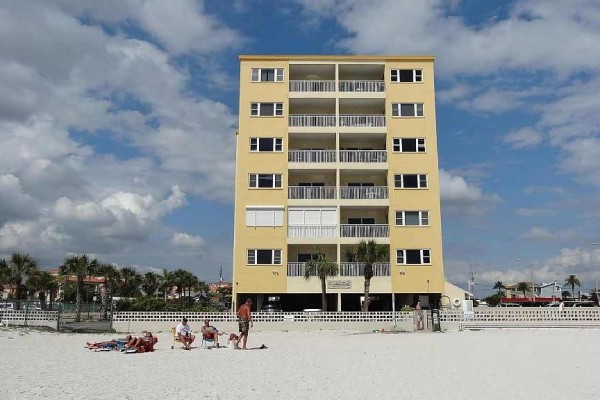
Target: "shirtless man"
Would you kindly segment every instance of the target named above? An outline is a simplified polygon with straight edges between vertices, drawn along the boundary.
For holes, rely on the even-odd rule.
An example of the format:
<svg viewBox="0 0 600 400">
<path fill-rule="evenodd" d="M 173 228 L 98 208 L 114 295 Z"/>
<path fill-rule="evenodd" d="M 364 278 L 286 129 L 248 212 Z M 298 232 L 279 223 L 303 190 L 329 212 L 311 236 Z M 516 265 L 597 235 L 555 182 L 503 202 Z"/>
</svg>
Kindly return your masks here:
<svg viewBox="0 0 600 400">
<path fill-rule="evenodd" d="M 251 313 L 252 300 L 249 297 L 244 304 L 240 307 L 237 313 L 239 320 L 239 329 L 241 333 L 239 337 L 238 345 L 235 347 L 239 349 L 239 341 L 242 341 L 242 350 L 247 350 L 247 341 L 249 329 L 251 327 L 253 327 L 253 323 Z"/>
<path fill-rule="evenodd" d="M 201 329 L 202 336 L 206 339 L 213 340 L 215 344 L 215 345 L 218 349 L 220 346 L 218 341 L 219 339 L 219 332 L 215 327 L 210 325 L 210 322 L 207 318 L 204 322 L 205 324 Z"/>
</svg>

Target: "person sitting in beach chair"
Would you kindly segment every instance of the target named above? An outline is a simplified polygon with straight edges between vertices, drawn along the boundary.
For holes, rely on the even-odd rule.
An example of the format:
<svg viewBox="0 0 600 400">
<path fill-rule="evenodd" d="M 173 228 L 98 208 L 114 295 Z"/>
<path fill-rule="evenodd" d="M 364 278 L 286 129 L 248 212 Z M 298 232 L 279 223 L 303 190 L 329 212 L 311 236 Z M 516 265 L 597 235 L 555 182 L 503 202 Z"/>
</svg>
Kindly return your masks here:
<svg viewBox="0 0 600 400">
<path fill-rule="evenodd" d="M 184 349 L 189 350 L 191 349 L 191 345 L 195 339 L 195 337 L 192 333 L 190 326 L 187 324 L 187 320 L 184 316 L 181 323 L 176 326 L 175 332 L 177 336 L 177 341 L 181 342 L 184 346 Z"/>
<path fill-rule="evenodd" d="M 219 340 L 219 336 L 224 333 L 220 333 L 216 327 L 210 325 L 210 321 L 207 319 L 204 321 L 205 325 L 201 327 L 202 339 L 202 345 L 205 346 L 209 343 L 213 341 L 214 346 L 218 348 L 220 347 Z"/>
</svg>

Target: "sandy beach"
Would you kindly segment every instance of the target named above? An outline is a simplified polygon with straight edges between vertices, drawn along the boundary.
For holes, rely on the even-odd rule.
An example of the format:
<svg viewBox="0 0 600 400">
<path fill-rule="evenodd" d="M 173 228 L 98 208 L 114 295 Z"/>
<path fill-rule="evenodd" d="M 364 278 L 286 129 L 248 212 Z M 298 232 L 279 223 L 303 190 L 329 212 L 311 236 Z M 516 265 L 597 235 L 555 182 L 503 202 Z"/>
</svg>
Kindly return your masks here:
<svg viewBox="0 0 600 400">
<path fill-rule="evenodd" d="M 242 351 L 223 349 L 194 349 L 190 351 L 171 349 L 172 340 L 168 332 L 158 333 L 159 342 L 154 353 L 128 355 L 117 352 L 93 352 L 84 348 L 85 342 L 107 340 L 120 335 L 66 334 L 15 328 L 0 329 L 0 399 L 162 399 L 166 398 L 259 399 L 552 399 L 562 398 L 593 399 L 600 391 L 599 366 L 600 354 L 600 330 L 498 330 L 434 333 L 429 332 L 392 334 L 321 331 L 311 332 L 251 332 L 249 347 L 256 348 L 264 343 L 269 349 Z"/>
</svg>

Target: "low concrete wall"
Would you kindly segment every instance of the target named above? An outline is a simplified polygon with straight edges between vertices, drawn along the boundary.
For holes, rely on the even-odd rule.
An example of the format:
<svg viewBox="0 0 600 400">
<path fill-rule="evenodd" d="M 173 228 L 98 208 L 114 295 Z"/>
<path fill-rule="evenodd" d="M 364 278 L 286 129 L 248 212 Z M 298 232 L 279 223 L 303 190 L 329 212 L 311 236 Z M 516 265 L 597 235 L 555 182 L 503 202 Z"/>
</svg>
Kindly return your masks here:
<svg viewBox="0 0 600 400">
<path fill-rule="evenodd" d="M 321 330 L 345 330 L 367 332 L 371 332 L 375 330 L 394 330 L 394 315 L 390 312 L 375 312 L 371 313 L 253 313 L 254 326 L 253 331 L 298 331 Z M 140 332 L 145 330 L 155 332 L 168 331 L 179 323 L 182 317 L 186 317 L 193 331 L 199 330 L 203 324 L 204 319 L 209 319 L 212 325 L 225 332 L 239 332 L 237 317 L 231 313 L 164 313 L 118 312 L 113 317 L 113 328 L 118 332 Z M 411 331 L 415 330 L 414 316 L 413 312 L 403 313 L 396 313 L 395 329 L 399 331 Z"/>
<path fill-rule="evenodd" d="M 4 326 L 14 325 L 25 326 L 47 327 L 55 329 L 57 328 L 58 312 L 54 311 L 22 310 L 7 310 L 0 312 L 0 323 Z"/>
</svg>

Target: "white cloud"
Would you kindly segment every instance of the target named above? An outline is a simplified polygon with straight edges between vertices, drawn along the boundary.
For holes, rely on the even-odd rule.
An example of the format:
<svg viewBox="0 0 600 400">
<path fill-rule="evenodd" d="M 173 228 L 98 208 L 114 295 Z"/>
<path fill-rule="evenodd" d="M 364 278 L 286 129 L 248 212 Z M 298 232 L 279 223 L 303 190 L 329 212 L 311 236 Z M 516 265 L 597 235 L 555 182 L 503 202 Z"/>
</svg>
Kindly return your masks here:
<svg viewBox="0 0 600 400">
<path fill-rule="evenodd" d="M 481 189 L 469 183 L 461 176 L 453 175 L 441 168 L 440 173 L 440 181 L 441 201 L 444 212 L 448 211 L 454 214 L 479 215 L 494 207 L 501 201 L 497 194 L 484 194 Z"/>
<path fill-rule="evenodd" d="M 543 139 L 543 135 L 538 131 L 529 127 L 524 127 L 508 133 L 503 139 L 504 142 L 511 145 L 515 148 L 520 149 L 528 148 L 532 148 L 540 144 Z"/>
<path fill-rule="evenodd" d="M 129 21 L 136 21 L 142 29 L 149 33 L 171 53 L 180 54 L 193 52 L 206 53 L 221 51 L 229 47 L 238 47 L 245 40 L 238 32 L 225 26 L 213 16 L 206 14 L 204 8 L 204 0 L 170 0 L 166 2 L 162 0 L 109 0 L 86 2 L 78 0 L 57 0 L 66 12 L 81 16 L 90 17 L 94 20 L 110 24 L 118 25 L 125 24 Z"/>
<path fill-rule="evenodd" d="M 48 1 L 32 0 L 25 2 L 11 2 L 0 7 L 0 62 L 0 252 L 25 251 L 51 262 L 62 259 L 66 253 L 93 253 L 124 262 L 163 254 L 161 235 L 165 235 L 162 218 L 187 204 L 186 195 L 197 195 L 221 202 L 230 202 L 233 194 L 234 158 L 236 116 L 223 104 L 210 99 L 209 95 L 189 88 L 191 74 L 174 59 L 188 54 L 195 63 L 243 43 L 239 33 L 205 12 L 203 1 L 185 0 L 169 2 L 136 0 L 91 2 L 64 0 Z M 93 144 L 104 141 L 114 143 L 114 154 L 99 154 Z M 120 155 L 120 147 L 125 148 L 126 156 Z"/>
<path fill-rule="evenodd" d="M 183 232 L 175 232 L 172 237 L 170 243 L 174 246 L 193 249 L 197 248 L 202 247 L 207 243 L 202 237 L 188 234 Z"/>
<path fill-rule="evenodd" d="M 338 23 L 347 30 L 349 36 L 338 43 L 345 49 L 355 53 L 380 54 L 435 54 L 439 61 L 439 72 L 444 75 L 458 73 L 494 74 L 501 70 L 516 68 L 547 69 L 562 73 L 567 73 L 577 68 L 597 69 L 600 62 L 600 52 L 596 51 L 596 45 L 600 40 L 600 32 L 597 28 L 600 21 L 600 4 L 594 0 L 578 0 L 571 2 L 516 1 L 506 19 L 493 19 L 480 26 L 470 26 L 462 19 L 451 12 L 456 3 L 444 0 L 427 0 L 415 2 L 410 0 L 382 0 L 374 1 L 346 0 L 323 2 L 311 0 L 299 0 L 306 10 L 318 15 L 336 18 Z"/>
</svg>

